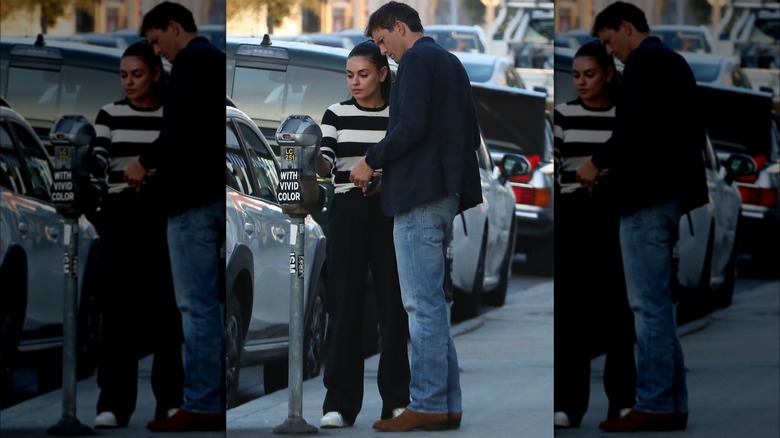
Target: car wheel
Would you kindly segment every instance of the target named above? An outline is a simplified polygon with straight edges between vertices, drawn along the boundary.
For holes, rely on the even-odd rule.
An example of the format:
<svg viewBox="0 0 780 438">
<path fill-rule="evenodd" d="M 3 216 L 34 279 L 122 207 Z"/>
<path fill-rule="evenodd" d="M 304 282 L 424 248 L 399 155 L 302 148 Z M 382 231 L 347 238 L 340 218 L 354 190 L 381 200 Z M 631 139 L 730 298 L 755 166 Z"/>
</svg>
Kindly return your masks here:
<svg viewBox="0 0 780 438">
<path fill-rule="evenodd" d="M 484 229 L 473 285 L 470 292 L 462 290 L 453 286 L 453 303 L 451 311 L 451 319 L 453 323 L 462 321 L 476 317 L 481 309 L 483 291 L 484 275 L 484 264 L 488 232 L 487 223 Z"/>
<path fill-rule="evenodd" d="M 243 346 L 243 323 L 240 305 L 235 293 L 231 293 L 227 299 L 225 328 L 226 364 L 226 395 L 228 408 L 236 407 L 238 400 L 238 395 L 241 359 L 241 353 Z"/>
<path fill-rule="evenodd" d="M 319 375 L 324 355 L 325 337 L 327 326 L 327 317 L 325 300 L 327 291 L 324 279 L 320 277 L 317 283 L 306 326 L 304 333 L 304 360 L 303 379 L 305 380 Z"/>
<path fill-rule="evenodd" d="M 507 250 L 502 263 L 500 274 L 501 275 L 498 286 L 491 292 L 484 295 L 482 299 L 484 304 L 500 307 L 504 305 L 507 294 L 509 279 L 511 277 L 512 267 L 512 261 L 514 253 L 515 233 L 515 222 L 513 217 L 509 233 L 509 238 Z"/>
</svg>

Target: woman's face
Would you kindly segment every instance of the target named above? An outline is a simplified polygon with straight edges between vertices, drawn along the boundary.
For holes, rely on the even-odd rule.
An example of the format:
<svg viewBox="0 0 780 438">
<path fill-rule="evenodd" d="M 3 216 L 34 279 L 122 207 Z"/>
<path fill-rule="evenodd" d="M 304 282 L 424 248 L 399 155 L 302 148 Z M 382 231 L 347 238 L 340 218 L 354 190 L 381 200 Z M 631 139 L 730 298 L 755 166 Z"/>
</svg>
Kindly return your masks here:
<svg viewBox="0 0 780 438">
<path fill-rule="evenodd" d="M 610 67 L 607 72 L 599 65 L 595 58 L 591 56 L 579 56 L 574 58 L 572 68 L 573 72 L 573 84 L 579 96 L 585 101 L 606 97 L 606 84 L 611 78 L 614 71 Z"/>
<path fill-rule="evenodd" d="M 140 56 L 126 56 L 121 59 L 120 66 L 120 79 L 123 90 L 131 102 L 138 102 L 143 101 L 153 96 L 152 91 L 152 87 L 155 82 L 160 76 L 159 68 L 153 73 L 148 66 Z"/>
<path fill-rule="evenodd" d="M 387 74 L 387 69 L 383 67 L 380 71 L 366 56 L 353 56 L 347 59 L 346 74 L 347 84 L 353 96 L 360 102 L 366 102 L 370 103 L 381 98 L 380 84 L 385 78 Z"/>
</svg>

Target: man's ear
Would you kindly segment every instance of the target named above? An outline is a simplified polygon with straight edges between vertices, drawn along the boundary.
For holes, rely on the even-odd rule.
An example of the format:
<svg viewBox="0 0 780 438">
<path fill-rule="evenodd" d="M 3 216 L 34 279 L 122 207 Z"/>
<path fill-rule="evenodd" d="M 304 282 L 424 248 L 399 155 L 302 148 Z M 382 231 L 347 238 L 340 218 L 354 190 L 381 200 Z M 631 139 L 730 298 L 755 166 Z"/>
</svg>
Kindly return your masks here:
<svg viewBox="0 0 780 438">
<path fill-rule="evenodd" d="M 169 20 L 168 24 L 168 28 L 173 32 L 174 36 L 178 36 L 181 32 L 181 28 L 177 22 L 173 20 Z"/>
</svg>

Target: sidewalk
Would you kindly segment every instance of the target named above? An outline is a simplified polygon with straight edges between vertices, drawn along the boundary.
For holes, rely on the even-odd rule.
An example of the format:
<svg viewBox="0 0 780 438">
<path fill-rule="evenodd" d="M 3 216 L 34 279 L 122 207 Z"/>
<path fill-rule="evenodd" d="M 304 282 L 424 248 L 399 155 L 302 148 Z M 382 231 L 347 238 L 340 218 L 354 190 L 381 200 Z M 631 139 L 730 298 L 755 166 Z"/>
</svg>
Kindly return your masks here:
<svg viewBox="0 0 780 438">
<path fill-rule="evenodd" d="M 427 437 L 543 438 L 552 436 L 553 379 L 553 304 L 552 281 L 547 281 L 526 290 L 508 295 L 506 304 L 475 319 L 453 326 L 454 339 L 458 353 L 463 399 L 463 423 L 459 430 L 423 433 Z M 286 389 L 265 396 L 228 411 L 227 436 L 231 438 L 281 436 L 273 434 L 273 429 L 284 422 L 288 415 L 289 394 Z M 373 429 L 371 424 L 379 418 L 381 402 L 376 385 L 378 356 L 366 360 L 363 409 L 352 427 L 341 429 L 321 429 L 313 436 L 356 437 L 409 437 L 409 433 L 383 433 Z M 310 425 L 319 427 L 325 390 L 320 377 L 304 382 L 302 418 Z"/>
<path fill-rule="evenodd" d="M 542 438 L 552 436 L 553 304 L 552 281 L 546 281 L 531 288 L 508 295 L 506 304 L 475 319 L 453 326 L 453 333 L 459 357 L 464 412 L 463 423 L 459 430 L 440 432 L 426 432 L 425 436 L 510 438 L 519 437 Z M 0 434 L 1 438 L 47 437 L 46 430 L 60 419 L 62 412 L 62 392 L 57 390 L 0 411 Z M 265 437 L 278 436 L 271 431 L 288 417 L 289 392 L 285 389 L 259 398 L 228 411 L 227 437 Z M 114 430 L 93 429 L 94 436 L 131 437 L 149 437 L 194 436 L 208 438 L 225 437 L 225 432 L 212 432 L 177 434 L 154 433 L 144 427 L 154 414 L 154 401 L 149 382 L 151 360 L 147 358 L 140 363 L 138 406 L 127 428 Z M 381 404 L 376 385 L 378 356 L 366 359 L 364 407 L 354 426 L 346 429 L 319 429 L 313 436 L 364 437 L 394 437 L 402 434 L 380 433 L 372 428 L 373 422 L 379 418 Z M 303 383 L 303 418 L 308 424 L 318 427 L 322 415 L 321 406 L 325 393 L 321 376 Z M 98 390 L 94 377 L 78 382 L 76 418 L 83 424 L 92 427 Z"/>
<path fill-rule="evenodd" d="M 675 432 L 641 432 L 641 438 L 663 437 L 728 438 L 780 438 L 780 281 L 760 281 L 747 279 L 739 281 L 742 290 L 735 294 L 732 305 L 679 328 L 680 339 L 685 359 L 690 414 L 687 430 Z M 637 437 L 637 433 L 604 433 L 597 425 L 606 418 L 607 402 L 603 387 L 603 356 L 592 361 L 590 403 L 579 429 L 555 429 L 555 438 L 592 438 L 601 437 L 618 438 Z"/>
</svg>

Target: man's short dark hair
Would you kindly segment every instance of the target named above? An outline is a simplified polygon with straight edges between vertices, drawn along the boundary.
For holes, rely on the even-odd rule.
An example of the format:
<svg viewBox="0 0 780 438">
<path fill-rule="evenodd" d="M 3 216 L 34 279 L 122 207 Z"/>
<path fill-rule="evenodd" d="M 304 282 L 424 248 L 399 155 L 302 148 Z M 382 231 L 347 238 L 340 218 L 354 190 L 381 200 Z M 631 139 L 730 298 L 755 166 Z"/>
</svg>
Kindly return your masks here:
<svg viewBox="0 0 780 438">
<path fill-rule="evenodd" d="M 392 30 L 397 20 L 406 24 L 412 32 L 423 32 L 423 27 L 418 12 L 410 6 L 404 3 L 390 1 L 379 8 L 371 14 L 365 32 L 365 36 L 371 38 L 373 30 L 382 29 Z"/>
<path fill-rule="evenodd" d="M 640 32 L 649 32 L 650 30 L 646 17 L 643 11 L 633 4 L 620 1 L 616 1 L 605 8 L 596 16 L 591 32 L 591 36 L 598 37 L 598 31 L 606 29 L 618 30 L 622 21 L 626 21 L 630 23 Z"/>
<path fill-rule="evenodd" d="M 147 31 L 153 28 L 162 30 L 163 31 L 167 30 L 168 24 L 171 20 L 177 22 L 185 32 L 197 32 L 197 27 L 194 20 L 192 12 L 181 4 L 168 1 L 164 1 L 154 7 L 144 15 L 142 23 L 139 32 L 139 36 L 145 37 Z"/>
</svg>

